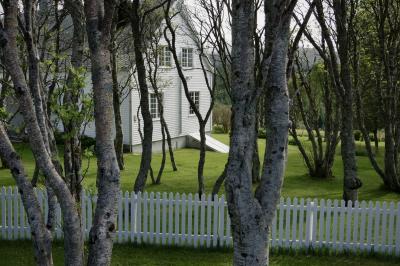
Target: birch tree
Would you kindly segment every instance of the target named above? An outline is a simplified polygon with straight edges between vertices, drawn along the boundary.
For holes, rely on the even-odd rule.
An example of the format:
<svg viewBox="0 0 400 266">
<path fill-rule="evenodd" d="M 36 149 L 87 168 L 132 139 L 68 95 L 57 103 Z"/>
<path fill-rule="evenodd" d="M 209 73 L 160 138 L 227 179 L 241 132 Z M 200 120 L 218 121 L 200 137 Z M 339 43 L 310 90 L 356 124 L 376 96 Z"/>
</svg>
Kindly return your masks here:
<svg viewBox="0 0 400 266">
<path fill-rule="evenodd" d="M 267 94 L 267 144 L 261 180 L 254 195 L 252 191 L 252 160 L 254 147 L 253 143 L 256 136 L 254 128 L 256 116 L 256 102 L 261 92 L 255 87 L 254 74 L 254 45 L 253 38 L 255 1 L 243 1 L 233 0 L 232 5 L 232 121 L 232 134 L 230 140 L 230 149 L 225 186 L 234 242 L 234 265 L 268 265 L 268 252 L 269 232 L 280 195 L 287 155 L 287 144 L 289 124 L 289 95 L 286 77 L 286 63 L 289 41 L 291 16 L 297 1 L 265 1 L 265 50 L 263 60 L 263 66 L 264 88 Z"/>
<path fill-rule="evenodd" d="M 85 12 L 87 33 L 91 55 L 91 67 L 93 87 L 96 133 L 96 150 L 98 171 L 97 178 L 98 197 L 94 216 L 93 225 L 90 231 L 89 238 L 89 250 L 88 265 L 110 265 L 114 238 L 116 229 L 116 221 L 117 203 L 120 192 L 120 172 L 115 150 L 112 129 L 114 125 L 113 102 L 113 85 L 111 69 L 110 53 L 111 35 L 113 17 L 117 6 L 117 2 L 112 0 L 85 0 Z"/>
<path fill-rule="evenodd" d="M 38 93 L 39 76 L 37 74 L 36 57 L 30 61 L 32 74 L 29 76 L 30 81 L 28 86 L 24 73 L 21 67 L 17 45 L 18 25 L 19 7 L 17 1 L 8 1 L 3 3 L 3 7 L 5 12 L 4 25 L 1 30 L 1 41 L 5 56 L 5 62 L 7 70 L 12 78 L 15 92 L 18 98 L 22 114 L 24 118 L 29 135 L 30 145 L 36 161 L 40 169 L 45 175 L 48 186 L 53 190 L 57 197 L 60 204 L 63 216 L 63 222 L 65 250 L 65 265 L 83 265 L 83 242 L 77 206 L 75 200 L 57 169 L 52 158 L 52 154 L 48 147 L 48 135 L 42 133 L 47 131 L 44 114 L 41 103 L 34 103 L 30 92 Z M 24 1 L 25 15 L 25 23 L 31 23 L 34 10 L 32 1 Z M 26 28 L 26 39 L 32 40 L 32 35 L 31 26 Z M 35 52 L 34 42 L 30 41 L 26 45 L 31 45 L 29 56 L 33 56 Z M 42 98 L 36 97 L 37 102 Z M 40 117 L 41 122 L 38 121 Z"/>
</svg>

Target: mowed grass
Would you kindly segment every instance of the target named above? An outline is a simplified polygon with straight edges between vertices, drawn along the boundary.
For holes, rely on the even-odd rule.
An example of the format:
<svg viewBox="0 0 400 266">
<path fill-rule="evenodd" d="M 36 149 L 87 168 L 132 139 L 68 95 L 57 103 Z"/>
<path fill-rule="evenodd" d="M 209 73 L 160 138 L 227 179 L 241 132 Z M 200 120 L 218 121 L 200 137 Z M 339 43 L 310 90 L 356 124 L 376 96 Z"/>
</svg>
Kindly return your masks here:
<svg viewBox="0 0 400 266">
<path fill-rule="evenodd" d="M 112 265 L 118 266 L 127 265 L 158 265 L 163 266 L 174 265 L 178 266 L 199 265 L 227 266 L 232 264 L 232 250 L 198 249 L 168 247 L 150 246 L 120 245 L 114 245 L 112 260 Z M 367 266 L 390 266 L 399 265 L 395 258 L 381 257 L 371 257 L 347 255 L 340 255 L 332 256 L 324 255 L 290 254 L 283 251 L 279 253 L 272 253 L 270 259 L 270 265 L 289 266 L 297 265 L 298 266 L 308 265 L 317 266 L 345 265 L 352 266 L 360 265 Z M 0 241 L 0 265 L 8 266 L 31 265 L 35 265 L 33 258 L 32 246 L 31 242 L 25 241 Z M 63 265 L 63 255 L 64 249 L 62 243 L 53 243 L 53 255 L 54 265 Z"/>
<path fill-rule="evenodd" d="M 296 146 L 289 144 L 288 160 L 282 194 L 285 197 L 337 199 L 341 199 L 342 195 L 343 175 L 342 164 L 340 154 L 340 146 L 338 149 L 333 170 L 335 177 L 324 180 L 310 177 L 304 164 L 303 159 Z M 160 185 L 152 185 L 149 177 L 147 184 L 146 191 L 163 192 L 196 193 L 197 189 L 197 165 L 199 154 L 198 150 L 194 149 L 181 149 L 175 151 L 175 155 L 178 168 L 177 172 L 173 171 L 169 161 L 169 157 L 167 157 L 166 167 Z M 367 156 L 357 156 L 359 178 L 360 177 L 363 183 L 363 187 L 359 190 L 359 200 L 385 201 L 400 201 L 400 195 L 389 191 L 384 188 L 381 180 L 371 166 Z M 223 154 L 214 152 L 207 152 L 205 169 L 204 174 L 205 178 L 206 192 L 210 192 L 215 181 L 222 171 L 227 160 L 227 154 Z M 126 169 L 121 172 L 121 189 L 124 191 L 131 191 L 140 165 L 140 155 L 134 154 L 125 154 L 125 163 Z M 28 145 L 24 144 L 16 144 L 16 149 L 21 156 L 28 174 L 31 176 L 34 170 L 34 160 Z M 95 191 L 96 175 L 97 166 L 95 158 L 92 158 L 85 178 L 83 182 L 84 187 L 91 191 Z M 4 169 L 0 171 L 0 186 L 12 186 L 15 184 L 8 169 Z M 153 171 L 157 174 L 161 159 L 161 154 L 154 154 L 152 162 Z M 229 143 L 229 139 L 228 135 L 220 134 L 213 134 L 213 137 L 227 144 Z M 259 143 L 260 156 L 263 157 L 265 146 L 265 140 L 260 138 Z M 378 161 L 382 162 L 383 147 L 378 155 Z M 359 151 L 363 151 L 363 143 L 357 143 Z M 83 161 L 83 169 L 86 168 L 88 162 L 86 158 Z M 220 193 L 224 193 L 223 188 Z"/>
</svg>

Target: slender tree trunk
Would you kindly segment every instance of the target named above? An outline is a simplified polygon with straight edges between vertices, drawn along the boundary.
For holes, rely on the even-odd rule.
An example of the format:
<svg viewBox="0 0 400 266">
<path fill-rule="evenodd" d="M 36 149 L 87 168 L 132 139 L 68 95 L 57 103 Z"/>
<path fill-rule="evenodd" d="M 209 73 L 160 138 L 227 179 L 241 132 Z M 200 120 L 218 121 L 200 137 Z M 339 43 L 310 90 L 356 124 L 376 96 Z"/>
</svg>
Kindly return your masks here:
<svg viewBox="0 0 400 266">
<path fill-rule="evenodd" d="M 161 178 L 165 167 L 166 155 L 166 142 L 165 129 L 162 125 L 162 123 L 161 122 L 162 140 L 162 158 L 161 163 L 158 174 L 157 173 L 156 184 L 160 184 L 161 182 Z"/>
<path fill-rule="evenodd" d="M 131 24 L 134 43 L 135 59 L 140 92 L 140 100 L 141 112 L 143 120 L 143 127 L 144 137 L 142 143 L 142 152 L 139 172 L 135 180 L 134 189 L 135 192 L 143 191 L 145 186 L 149 169 L 151 165 L 152 155 L 152 145 L 153 123 L 149 108 L 149 96 L 146 75 L 146 71 L 143 54 L 143 39 L 141 25 L 140 26 L 141 20 L 139 13 L 140 4 L 138 0 L 133 0 L 133 11 Z"/>
<path fill-rule="evenodd" d="M 30 226 L 36 264 L 42 266 L 53 265 L 51 244 L 52 240 L 51 233 L 46 227 L 42 212 L 38 201 L 34 192 L 32 184 L 29 181 L 21 160 L 15 151 L 2 124 L 0 126 L 0 156 L 7 162 L 11 169 L 11 173 L 17 184 L 21 198 L 23 204 L 28 217 L 28 222 Z"/>
<path fill-rule="evenodd" d="M 112 43 L 113 47 L 111 49 L 111 60 L 113 87 L 113 103 L 114 111 L 115 129 L 116 133 L 114 142 L 117 158 L 118 163 L 120 170 L 124 170 L 123 142 L 122 120 L 121 116 L 120 107 L 120 93 L 117 72 L 117 60 L 116 49 L 115 45 L 114 34 L 112 34 Z"/>
<path fill-rule="evenodd" d="M 75 82 L 76 76 L 75 71 L 82 67 L 84 56 L 85 30 L 85 21 L 82 1 L 77 0 L 65 0 L 65 7 L 71 15 L 73 26 L 72 48 L 71 57 L 71 64 L 66 83 L 67 88 L 64 94 L 63 102 L 74 110 L 79 112 L 79 95 L 82 89 L 76 87 Z M 80 129 L 81 125 L 76 122 L 76 118 L 70 118 L 63 121 L 64 131 L 66 138 L 64 142 L 64 163 L 65 177 L 70 188 L 70 190 L 74 197 L 79 201 L 82 188 L 81 183 L 83 178 L 82 171 L 82 159 L 80 137 Z"/>
<path fill-rule="evenodd" d="M 6 66 L 9 73 L 12 78 L 16 95 L 27 127 L 32 151 L 39 166 L 57 196 L 60 203 L 63 217 L 64 240 L 65 246 L 65 263 L 68 265 L 83 265 L 83 240 L 80 228 L 80 221 L 75 200 L 71 195 L 64 181 L 57 171 L 48 148 L 48 142 L 45 138 L 49 134 L 43 134 L 42 129 L 46 130 L 42 123 L 46 120 L 42 105 L 36 106 L 41 115 L 40 122 L 31 96 L 30 89 L 36 93 L 38 84 L 37 80 L 30 80 L 32 88 L 27 87 L 24 73 L 20 67 L 19 56 L 17 45 L 18 22 L 17 18 L 18 10 L 18 3 L 13 1 L 8 1 L 5 10 L 5 30 L 3 34 L 6 41 L 2 43 L 5 52 Z M 29 1 L 24 3 L 25 10 L 24 14 L 30 22 L 31 10 L 30 5 L 33 4 Z M 39 78 L 35 71 L 36 67 L 32 66 L 30 79 L 35 79 Z M 33 43 L 30 35 L 26 36 L 28 48 Z M 30 58 L 30 64 L 35 65 L 32 60 L 37 60 Z M 34 47 L 30 47 L 31 51 L 35 50 Z M 29 57 L 32 57 L 31 52 L 29 52 Z"/>
<path fill-rule="evenodd" d="M 98 171 L 97 178 L 98 197 L 92 226 L 89 236 L 89 248 L 88 265 L 110 265 L 113 245 L 116 229 L 116 224 L 117 204 L 120 193 L 120 172 L 116 156 L 112 131 L 114 124 L 112 80 L 110 53 L 112 22 L 116 8 L 116 3 L 112 0 L 98 1 L 100 0 L 87 0 L 85 3 L 85 10 L 88 40 L 91 54 L 92 79 L 93 85 L 95 118 L 96 134 L 96 150 Z"/>
<path fill-rule="evenodd" d="M 200 152 L 198 166 L 198 193 L 200 196 L 205 193 L 204 176 L 204 169 L 206 153 L 206 141 L 205 124 L 201 123 L 199 131 L 200 131 Z"/>
<path fill-rule="evenodd" d="M 258 123 L 258 119 L 256 119 L 255 128 L 256 139 L 255 137 L 254 140 L 254 144 L 253 142 L 254 148 L 252 166 L 252 182 L 254 183 L 258 183 L 260 180 L 260 162 L 258 144 L 258 127 L 259 127 Z"/>
</svg>

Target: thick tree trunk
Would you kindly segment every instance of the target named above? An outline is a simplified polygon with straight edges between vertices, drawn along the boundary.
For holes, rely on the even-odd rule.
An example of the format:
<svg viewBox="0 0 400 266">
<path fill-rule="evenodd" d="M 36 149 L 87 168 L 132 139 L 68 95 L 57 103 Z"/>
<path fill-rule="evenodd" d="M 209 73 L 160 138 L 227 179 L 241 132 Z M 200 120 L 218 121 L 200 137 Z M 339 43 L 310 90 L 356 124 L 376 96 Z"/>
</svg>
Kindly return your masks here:
<svg viewBox="0 0 400 266">
<path fill-rule="evenodd" d="M 15 151 L 2 124 L 0 126 L 0 155 L 2 159 L 6 161 L 10 167 L 12 175 L 16 182 L 28 218 L 28 222 L 30 226 L 36 264 L 42 266 L 53 265 L 51 246 L 52 239 L 50 231 L 46 227 L 42 212 L 38 201 L 34 192 L 33 187 L 29 181 L 21 160 Z"/>
<path fill-rule="evenodd" d="M 142 152 L 139 172 L 135 180 L 134 189 L 135 192 L 143 191 L 145 186 L 149 169 L 151 165 L 152 153 L 152 145 L 153 123 L 149 108 L 149 96 L 146 75 L 146 71 L 143 54 L 143 39 L 141 25 L 141 19 L 139 14 L 140 10 L 139 11 L 140 5 L 139 0 L 133 0 L 133 11 L 131 24 L 134 43 L 135 59 L 140 92 L 140 100 L 141 112 L 143 120 L 143 129 L 144 137 L 142 143 Z"/>
<path fill-rule="evenodd" d="M 254 2 L 234 0 L 232 4 L 232 71 L 232 99 L 233 119 L 226 181 L 225 185 L 234 242 L 234 265 L 268 265 L 268 251 L 269 229 L 272 223 L 280 195 L 287 155 L 287 146 L 289 123 L 289 99 L 286 76 L 286 62 L 289 38 L 289 27 L 291 15 L 296 1 L 290 2 L 290 5 L 268 1 L 265 1 L 266 24 L 266 41 L 263 75 L 266 79 L 265 88 L 269 95 L 267 103 L 267 144 L 261 181 L 253 197 L 252 192 L 252 161 L 254 148 L 256 109 L 258 93 L 254 83 L 254 53 L 252 29 L 254 24 Z"/>
<path fill-rule="evenodd" d="M 350 200 L 353 202 L 359 199 L 357 189 L 362 186 L 361 180 L 357 176 L 357 165 L 355 151 L 355 144 L 353 132 L 353 87 L 352 83 L 349 59 L 349 53 L 350 43 L 347 20 L 348 20 L 347 7 L 347 3 L 340 0 L 333 0 L 333 6 L 336 23 L 337 33 L 338 53 L 340 60 L 340 75 L 341 87 L 339 88 L 341 97 L 342 124 L 341 127 L 341 149 L 344 172 L 343 193 L 343 198 L 346 202 Z"/>
<path fill-rule="evenodd" d="M 112 78 L 110 56 L 110 47 L 112 23 L 113 18 L 116 7 L 116 3 L 112 0 L 99 1 L 93 0 L 87 0 L 85 3 L 85 8 L 87 32 L 91 54 L 92 80 L 93 84 L 96 136 L 96 150 L 98 171 L 97 178 L 98 198 L 92 226 L 89 237 L 89 250 L 88 265 L 110 265 L 114 238 L 116 230 L 116 224 L 117 203 L 120 193 L 120 172 L 116 156 L 112 131 L 114 124 Z"/>
</svg>

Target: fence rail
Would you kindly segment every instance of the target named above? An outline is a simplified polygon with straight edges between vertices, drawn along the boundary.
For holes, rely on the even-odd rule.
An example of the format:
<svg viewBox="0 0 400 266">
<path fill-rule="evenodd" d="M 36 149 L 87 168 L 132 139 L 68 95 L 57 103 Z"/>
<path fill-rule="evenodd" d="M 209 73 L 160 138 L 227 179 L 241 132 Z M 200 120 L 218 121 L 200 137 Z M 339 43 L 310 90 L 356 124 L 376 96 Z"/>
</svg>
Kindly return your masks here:
<svg viewBox="0 0 400 266">
<path fill-rule="evenodd" d="M 271 230 L 271 247 L 300 248 L 328 248 L 334 251 L 365 251 L 400 256 L 400 203 L 373 202 L 355 202 L 354 207 L 347 207 L 344 201 L 335 200 L 287 199 L 281 198 Z M 232 245 L 230 221 L 224 196 L 217 196 L 213 199 L 210 195 L 199 198 L 198 194 L 148 193 L 121 193 L 118 205 L 116 241 L 120 243 L 126 242 L 149 243 L 168 245 L 183 245 L 197 247 L 228 247 Z M 0 195 L 1 203 L 1 215 L 0 238 L 8 240 L 30 239 L 30 230 L 27 219 L 17 188 L 3 188 Z M 81 198 L 81 215 L 84 234 L 87 240 L 93 217 L 97 197 L 83 191 Z M 48 213 L 47 196 L 45 191 L 38 189 L 36 192 L 45 217 Z M 57 213 L 57 224 L 54 237 L 58 239 L 63 237 L 61 211 L 58 206 Z"/>
</svg>

